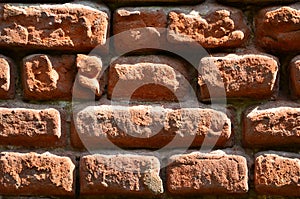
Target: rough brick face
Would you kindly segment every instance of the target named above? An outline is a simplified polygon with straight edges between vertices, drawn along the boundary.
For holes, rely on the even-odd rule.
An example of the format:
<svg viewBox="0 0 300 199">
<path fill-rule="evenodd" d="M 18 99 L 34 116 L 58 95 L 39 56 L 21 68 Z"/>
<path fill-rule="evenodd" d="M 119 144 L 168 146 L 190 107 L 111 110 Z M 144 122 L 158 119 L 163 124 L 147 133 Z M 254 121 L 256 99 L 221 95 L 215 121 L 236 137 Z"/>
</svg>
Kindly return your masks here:
<svg viewBox="0 0 300 199">
<path fill-rule="evenodd" d="M 23 91 L 23 95 L 24 99 L 31 100 L 67 100 L 71 99 L 72 93 L 72 88 L 75 77 L 76 72 L 75 65 L 75 61 L 76 57 L 73 55 L 61 55 L 53 56 L 42 54 L 36 54 L 24 58 L 23 61 L 22 75 Z"/>
<path fill-rule="evenodd" d="M 142 48 L 151 48 L 160 49 L 166 40 L 166 33 L 165 33 L 167 25 L 167 13 L 166 9 L 161 8 L 157 7 L 156 8 L 150 7 L 134 7 L 130 8 L 121 8 L 115 11 L 114 16 L 114 24 L 113 28 L 114 38 L 114 46 L 116 51 L 120 53 L 133 51 L 134 50 L 139 50 Z"/>
<path fill-rule="evenodd" d="M 82 157 L 80 161 L 80 186 L 82 194 L 124 194 L 147 195 L 159 194 L 163 192 L 162 180 L 159 175 L 160 167 L 159 160 L 153 156 L 127 155 L 106 155 L 96 154 Z"/>
<path fill-rule="evenodd" d="M 167 168 L 167 185 L 168 191 L 174 194 L 233 194 L 244 193 L 248 191 L 248 175 L 247 162 L 245 157 L 238 155 L 229 155 L 220 151 L 216 153 L 204 154 L 197 152 L 189 154 L 172 156 L 169 160 L 170 164 Z"/>
<path fill-rule="evenodd" d="M 255 187 L 256 191 L 260 194 L 274 195 L 293 196 L 300 196 L 300 155 L 295 153 L 287 153 L 281 152 L 283 153 L 272 151 L 262 152 L 256 155 L 255 164 Z"/>
<path fill-rule="evenodd" d="M 91 99 L 89 100 L 95 99 L 95 96 L 99 98 L 104 93 L 105 87 L 107 84 L 107 79 L 106 74 L 104 70 L 105 70 L 102 63 L 102 59 L 98 56 L 79 54 L 77 54 L 76 61 L 76 66 L 78 70 L 78 71 L 72 91 L 73 99 Z"/>
<path fill-rule="evenodd" d="M 69 157 L 58 156 L 48 153 L 39 154 L 35 153 L 25 153 L 3 152 L 0 155 L 0 194 L 9 195 L 43 195 L 47 196 L 54 195 L 70 196 L 74 194 L 74 173 L 75 166 Z"/>
<path fill-rule="evenodd" d="M 276 96 L 278 90 L 277 77 L 279 66 L 278 60 L 272 56 L 260 54 L 246 54 L 242 55 L 230 54 L 227 55 L 223 54 L 218 54 L 211 57 L 206 57 L 201 60 L 198 71 L 199 73 L 198 83 L 200 87 L 200 98 L 203 100 L 207 100 L 211 98 L 225 97 L 230 98 L 252 98 L 256 99 L 261 98 L 270 98 Z"/>
<path fill-rule="evenodd" d="M 9 58 L 2 55 L 0 55 L 0 99 L 4 100 L 5 99 L 10 99 L 14 98 L 15 94 L 15 66 L 12 60 Z"/>
<path fill-rule="evenodd" d="M 76 113 L 74 116 L 72 124 L 72 137 L 73 145 L 77 147 L 82 147 L 80 139 L 90 147 L 106 147 L 110 147 L 110 141 L 118 146 L 134 148 L 160 148 L 172 141 L 169 147 L 178 147 L 201 146 L 202 142 L 206 138 L 205 144 L 215 144 L 218 146 L 225 146 L 231 137 L 231 121 L 224 113 L 210 109 L 200 108 L 187 108 L 177 109 L 165 108 L 162 106 L 130 106 L 132 107 L 105 105 L 99 106 L 90 106 Z"/>
<path fill-rule="evenodd" d="M 183 101 L 188 97 L 191 89 L 189 81 L 191 78 L 189 74 L 189 65 L 179 60 L 170 57 L 150 55 L 150 56 L 121 57 L 119 58 L 111 64 L 109 72 L 108 93 L 108 98 L 115 100 L 121 100 L 119 99 L 127 100 L 152 101 Z"/>
<path fill-rule="evenodd" d="M 61 146 L 65 141 L 65 136 L 62 131 L 61 117 L 59 112 L 55 109 L 51 108 L 39 110 L 32 109 L 18 108 L 0 108 L 0 145 L 17 145 L 37 147 L 48 147 Z"/>
<path fill-rule="evenodd" d="M 175 10 L 169 13 L 168 36 L 167 34 L 168 41 L 175 44 L 190 43 L 197 43 L 206 48 L 235 47 L 240 46 L 245 43 L 248 38 L 249 34 L 249 29 L 246 24 L 243 14 L 240 10 L 215 4 L 211 4 L 201 4 L 192 8 L 185 9 L 184 8 Z"/>
<path fill-rule="evenodd" d="M 299 145 L 300 141 L 300 133 L 299 129 L 300 121 L 299 119 L 300 115 L 300 109 L 298 104 L 287 102 L 281 101 L 283 102 L 270 102 L 266 104 L 260 106 L 256 106 L 248 109 L 244 114 L 243 123 L 243 136 L 245 145 L 252 147 L 267 147 Z"/>
<path fill-rule="evenodd" d="M 298 55 L 291 61 L 289 66 L 290 76 L 290 86 L 292 91 L 292 95 L 297 98 L 299 98 L 300 96 L 300 55 Z"/>
<path fill-rule="evenodd" d="M 0 21 L 2 25 L 0 30 L 1 34 L 0 39 L 0 46 L 5 47 L 22 47 L 38 49 L 65 50 L 90 50 L 97 46 L 104 46 L 106 42 L 106 37 L 108 30 L 109 23 L 108 14 L 108 9 L 103 6 L 97 6 L 95 9 L 90 2 L 91 7 L 78 4 L 45 5 L 38 5 L 34 4 L 30 5 L 8 4 L 0 4 L 0 11 L 1 14 Z"/>
<path fill-rule="evenodd" d="M 257 45 L 261 47 L 270 51 L 285 52 L 289 52 L 293 51 L 300 52 L 300 33 L 299 35 L 300 21 L 299 19 L 300 15 L 300 3 L 296 3 L 296 4 L 285 6 L 272 7 L 263 9 L 259 12 L 255 20 L 255 24 Z"/>
</svg>

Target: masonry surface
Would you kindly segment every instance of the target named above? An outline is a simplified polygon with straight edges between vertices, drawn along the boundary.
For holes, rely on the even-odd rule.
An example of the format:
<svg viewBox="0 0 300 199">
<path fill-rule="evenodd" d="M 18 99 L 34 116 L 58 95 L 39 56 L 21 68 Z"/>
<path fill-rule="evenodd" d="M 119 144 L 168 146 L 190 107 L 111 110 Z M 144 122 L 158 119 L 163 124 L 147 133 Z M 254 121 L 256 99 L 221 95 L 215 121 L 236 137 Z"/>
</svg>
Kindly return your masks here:
<svg viewBox="0 0 300 199">
<path fill-rule="evenodd" d="M 105 0 L 81 1 L 35 0 L 25 3 L 20 0 L 0 0 L 0 198 L 14 199 L 20 198 L 179 198 L 300 198 L 300 0 Z"/>
</svg>

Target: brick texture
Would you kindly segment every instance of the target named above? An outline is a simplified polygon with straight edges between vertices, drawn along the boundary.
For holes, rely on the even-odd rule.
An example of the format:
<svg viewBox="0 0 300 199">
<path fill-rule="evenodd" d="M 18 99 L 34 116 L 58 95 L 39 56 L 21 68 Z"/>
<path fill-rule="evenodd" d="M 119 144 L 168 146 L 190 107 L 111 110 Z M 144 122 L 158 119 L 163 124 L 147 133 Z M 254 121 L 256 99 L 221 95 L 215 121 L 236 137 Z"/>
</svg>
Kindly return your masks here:
<svg viewBox="0 0 300 199">
<path fill-rule="evenodd" d="M 299 187 L 300 185 L 299 181 L 300 177 L 300 155 L 295 153 L 283 153 L 272 151 L 262 152 L 256 155 L 255 164 L 255 188 L 259 194 L 275 195 L 292 196 L 300 196 L 300 191 Z"/>
<path fill-rule="evenodd" d="M 300 141 L 300 134 L 298 129 L 299 123 L 299 105 L 291 102 L 283 102 L 271 102 L 258 106 L 253 107 L 249 109 L 244 113 L 243 124 L 243 136 L 245 145 L 252 147 L 265 147 L 284 146 L 299 145 Z"/>
<path fill-rule="evenodd" d="M 44 153 L 42 154 L 32 153 L 0 152 L 0 194 L 9 195 L 44 195 L 49 196 L 53 195 L 68 196 L 74 195 L 74 172 L 75 166 L 71 159 L 67 157 L 54 155 L 49 153 Z"/>
<path fill-rule="evenodd" d="M 299 20 L 300 12 L 300 3 L 296 3 L 288 6 L 283 6 L 271 7 L 263 9 L 259 12 L 255 19 L 256 36 L 257 44 L 261 47 L 269 51 L 288 52 L 295 51 L 300 53 L 300 36 L 299 31 L 300 24 Z"/>
<path fill-rule="evenodd" d="M 0 56 L 0 99 L 4 100 L 5 99 L 13 99 L 15 95 L 15 86 L 16 72 L 15 65 L 11 59 L 5 56 L 1 55 Z"/>
<path fill-rule="evenodd" d="M 167 15 L 168 13 L 166 8 L 156 7 L 129 7 L 125 8 L 120 8 L 114 12 L 114 24 L 113 28 L 114 38 L 114 44 L 115 50 L 119 53 L 123 53 L 133 51 L 137 49 L 140 51 L 141 48 L 149 48 L 160 49 L 164 47 L 166 40 Z M 145 49 L 142 51 L 146 51 Z"/>
<path fill-rule="evenodd" d="M 8 4 L 0 4 L 0 10 L 1 14 L 0 21 L 2 25 L 1 27 L 0 46 L 5 48 L 12 47 L 23 47 L 37 49 L 68 50 L 90 50 L 97 46 L 105 46 L 109 23 L 109 10 L 104 6 L 96 5 L 89 3 L 89 5 L 74 4 L 42 5 L 38 5 L 34 4 L 30 5 Z"/>
<path fill-rule="evenodd" d="M 176 44 L 192 43 L 190 44 L 199 43 L 203 48 L 239 47 L 247 41 L 249 34 L 249 30 L 244 19 L 243 13 L 239 10 L 234 8 L 222 6 L 217 4 L 201 4 L 192 8 L 175 9 L 169 13 L 168 33 L 167 37 L 169 42 Z"/>
<path fill-rule="evenodd" d="M 22 75 L 23 91 L 23 95 L 24 99 L 29 100 L 70 100 L 72 95 L 72 88 L 75 77 L 75 61 L 76 57 L 73 55 L 64 55 L 54 56 L 43 54 L 38 54 L 34 55 L 31 55 L 23 59 Z"/>
<path fill-rule="evenodd" d="M 95 155 L 82 156 L 80 163 L 80 179 L 81 193 L 85 195 L 92 194 L 115 194 L 148 195 L 152 195 L 161 194 L 163 191 L 162 181 L 159 175 L 160 165 L 158 159 L 153 156 L 129 155 L 107 155 L 95 154 Z"/>
<path fill-rule="evenodd" d="M 51 147 L 60 146 L 66 143 L 65 132 L 61 131 L 63 130 L 62 123 L 60 112 L 55 109 L 51 108 L 38 110 L 33 109 L 17 108 L 0 108 L 0 145 L 16 145 L 36 147 Z"/>
<path fill-rule="evenodd" d="M 173 140 L 169 147 L 178 147 L 201 146 L 205 138 L 206 145 L 215 144 L 218 146 L 224 146 L 229 142 L 232 134 L 231 127 L 231 122 L 227 115 L 221 112 L 210 109 L 200 108 L 187 108 L 177 109 L 165 108 L 161 106 L 133 106 L 129 107 L 123 106 L 102 105 L 98 106 L 89 106 L 75 114 L 72 124 L 72 137 L 73 145 L 77 147 L 82 147 L 80 139 L 91 148 L 96 147 L 109 147 L 110 142 L 122 147 L 139 148 L 161 148 Z"/>
<path fill-rule="evenodd" d="M 143 56 L 123 57 L 119 58 L 111 64 L 109 71 L 108 92 L 108 98 L 114 100 L 126 100 L 151 101 L 184 101 L 190 94 L 191 88 L 190 83 L 191 75 L 189 73 L 190 69 L 188 64 L 179 60 L 175 59 L 171 57 L 150 55 L 151 56 Z"/>
<path fill-rule="evenodd" d="M 169 159 L 170 163 L 167 169 L 167 187 L 169 192 L 176 195 L 185 194 L 238 194 L 247 192 L 248 188 L 248 172 L 246 158 L 239 155 L 232 155 L 219 151 L 218 152 L 207 154 L 202 154 L 198 152 L 182 155 L 174 155 Z"/>
<path fill-rule="evenodd" d="M 277 59 L 269 55 L 251 54 L 235 55 L 237 54 L 228 54 L 222 55 L 218 54 L 211 57 L 205 57 L 200 62 L 198 83 L 200 87 L 200 98 L 203 100 L 207 100 L 211 98 L 225 97 L 230 98 L 252 98 L 256 99 L 261 98 L 271 98 L 276 96 L 278 89 L 277 75 L 279 68 L 279 63 Z"/>
</svg>

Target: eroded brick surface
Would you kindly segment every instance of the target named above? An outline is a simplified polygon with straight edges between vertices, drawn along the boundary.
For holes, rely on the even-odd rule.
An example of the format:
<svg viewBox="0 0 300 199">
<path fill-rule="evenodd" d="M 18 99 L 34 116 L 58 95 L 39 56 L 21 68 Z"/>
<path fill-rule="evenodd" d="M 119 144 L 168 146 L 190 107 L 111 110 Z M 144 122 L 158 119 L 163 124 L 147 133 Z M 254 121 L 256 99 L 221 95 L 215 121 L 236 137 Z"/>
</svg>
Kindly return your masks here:
<svg viewBox="0 0 300 199">
<path fill-rule="evenodd" d="M 59 156 L 48 153 L 38 154 L 33 152 L 31 153 L 2 152 L 0 155 L 0 193 L 6 195 L 36 195 L 38 196 L 43 195 L 47 196 L 54 195 L 60 195 L 69 196 L 74 194 L 74 173 L 75 166 L 69 157 Z"/>
<path fill-rule="evenodd" d="M 190 154 L 178 155 L 172 156 L 169 160 L 170 164 L 167 168 L 167 185 L 168 191 L 174 194 L 236 194 L 248 192 L 248 171 L 246 158 L 239 155 L 232 155 L 219 151 L 212 153 L 206 154 L 198 152 L 194 152 Z"/>
<path fill-rule="evenodd" d="M 12 60 L 9 58 L 2 55 L 0 55 L 0 99 L 10 99 L 14 98 L 15 94 L 15 78 L 16 80 L 15 73 L 15 66 Z"/>
<path fill-rule="evenodd" d="M 211 98 L 225 97 L 230 98 L 251 98 L 255 99 L 262 98 L 271 98 L 276 96 L 278 89 L 278 85 L 277 78 L 279 70 L 279 61 L 273 56 L 261 54 L 246 54 L 242 55 L 230 54 L 227 55 L 223 54 L 217 54 L 210 57 L 206 57 L 201 59 L 198 71 L 199 73 L 198 83 L 200 87 L 200 96 L 202 100 L 207 100 Z"/>
<path fill-rule="evenodd" d="M 277 52 L 281 52 L 283 51 L 288 52 L 293 51 L 300 52 L 300 36 L 299 32 L 300 26 L 300 19 L 299 21 L 300 13 L 300 3 L 296 3 L 288 6 L 282 6 L 265 8 L 260 11 L 256 17 L 255 21 L 256 37 L 257 45 L 269 51 Z"/>
<path fill-rule="evenodd" d="M 114 13 L 114 24 L 113 28 L 114 38 L 114 46 L 116 51 L 120 53 L 128 52 L 136 50 L 140 50 L 146 48 L 160 49 L 161 45 L 165 45 L 166 38 L 167 16 L 167 11 L 165 8 L 157 7 L 129 7 L 117 9 Z"/>
<path fill-rule="evenodd" d="M 272 195 L 295 196 L 300 196 L 300 155 L 295 153 L 289 153 L 270 151 L 262 152 L 256 155 L 255 164 L 255 187 L 256 191 L 260 194 Z"/>
<path fill-rule="evenodd" d="M 158 159 L 153 156 L 128 155 L 107 155 L 95 154 L 95 155 L 82 156 L 80 163 L 80 186 L 82 194 L 126 194 L 149 195 L 158 194 L 163 193 L 162 181 L 159 175 L 160 167 L 160 163 Z"/>
<path fill-rule="evenodd" d="M 104 93 L 105 87 L 107 84 L 107 76 L 104 70 L 106 69 L 103 66 L 101 57 L 92 55 L 77 54 L 76 61 L 76 66 L 78 70 L 78 71 L 75 82 L 73 87 L 72 94 L 73 99 L 77 98 L 82 99 L 91 99 L 89 100 L 95 99 L 95 96 L 99 98 Z"/>
<path fill-rule="evenodd" d="M 109 10 L 104 6 L 88 3 L 86 5 L 76 4 L 40 5 L 34 4 L 30 5 L 8 4 L 0 4 L 0 11 L 1 14 L 0 21 L 2 25 L 0 30 L 1 34 L 0 39 L 0 46 L 5 47 L 25 47 L 28 49 L 33 48 L 37 49 L 74 50 L 80 51 L 85 50 L 90 50 L 97 46 L 105 46 L 109 23 Z"/>
<path fill-rule="evenodd" d="M 243 137 L 245 145 L 249 147 L 271 147 L 299 145 L 300 141 L 300 133 L 299 129 L 300 121 L 299 119 L 300 115 L 300 108 L 298 104 L 286 101 L 280 101 L 278 102 L 270 102 L 266 104 L 261 105 L 252 107 L 245 111 L 243 119 Z"/>
<path fill-rule="evenodd" d="M 205 144 L 209 145 L 224 146 L 228 143 L 232 135 L 231 128 L 231 122 L 227 115 L 221 112 L 210 109 L 200 108 L 185 108 L 179 109 L 165 108 L 162 106 L 132 106 L 128 107 L 124 106 L 101 105 L 97 106 L 89 106 L 74 114 L 71 137 L 74 147 L 82 147 L 81 140 L 85 144 L 87 148 L 105 148 L 112 147 L 111 144 L 124 147 L 135 148 L 160 148 L 168 144 L 168 148 L 195 146 L 201 146 L 205 137 Z"/>
<path fill-rule="evenodd" d="M 191 89 L 189 81 L 191 78 L 191 74 L 189 74 L 189 67 L 185 62 L 169 57 L 158 55 L 151 55 L 147 56 L 120 57 L 111 64 L 109 72 L 108 93 L 108 98 L 115 100 L 125 100 L 154 101 L 183 101 L 187 98 Z"/>
<path fill-rule="evenodd" d="M 36 54 L 23 58 L 22 74 L 23 94 L 24 99 L 31 100 L 67 100 L 71 99 L 72 93 L 72 88 L 76 73 L 75 64 L 76 57 L 73 55 L 57 55 L 53 56 L 44 54 Z"/>
<path fill-rule="evenodd" d="M 51 108 L 38 110 L 33 109 L 17 108 L 0 108 L 0 145 L 16 145 L 36 147 L 36 146 L 43 147 L 51 147 L 60 146 L 65 143 L 65 136 L 63 131 L 62 133 L 62 124 L 60 112 L 55 109 Z"/>
<path fill-rule="evenodd" d="M 205 48 L 236 47 L 243 45 L 247 41 L 249 34 L 249 30 L 244 19 L 243 13 L 239 10 L 234 8 L 222 6 L 217 4 L 201 4 L 197 6 L 189 8 L 175 9 L 169 13 L 168 20 L 169 18 L 168 27 L 168 33 L 167 37 L 169 42 L 176 44 L 180 44 L 189 43 L 193 45 L 198 44 Z"/>
</svg>

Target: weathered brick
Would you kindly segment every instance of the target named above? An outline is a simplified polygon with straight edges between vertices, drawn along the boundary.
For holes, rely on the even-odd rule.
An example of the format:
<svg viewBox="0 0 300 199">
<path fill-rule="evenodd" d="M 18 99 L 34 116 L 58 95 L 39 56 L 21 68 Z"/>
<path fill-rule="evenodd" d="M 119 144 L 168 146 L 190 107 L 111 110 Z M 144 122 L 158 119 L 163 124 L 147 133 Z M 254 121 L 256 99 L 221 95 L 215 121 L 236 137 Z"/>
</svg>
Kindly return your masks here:
<svg viewBox="0 0 300 199">
<path fill-rule="evenodd" d="M 131 155 L 127 154 L 123 155 L 105 155 L 97 154 L 95 155 L 90 155 L 82 157 L 80 161 L 80 186 L 81 194 L 125 194 L 146 195 L 150 195 L 163 193 L 163 188 L 162 181 L 159 175 L 160 167 L 160 162 L 156 157 L 152 156 Z"/>
<path fill-rule="evenodd" d="M 89 106 L 75 113 L 72 123 L 72 128 L 71 137 L 73 146 L 81 148 L 84 143 L 87 148 L 110 148 L 112 143 L 120 147 L 135 148 L 161 148 L 168 144 L 168 147 L 187 147 L 191 146 L 196 147 L 201 146 L 204 140 L 206 145 L 221 146 L 229 144 L 232 135 L 231 128 L 231 122 L 227 115 L 222 112 L 207 108 L 184 108 L 180 109 L 172 108 L 168 108 L 161 105 L 147 106 L 142 105 L 138 106 L 132 106 L 128 107 L 119 105 L 101 105 L 97 106 Z"/>
<path fill-rule="evenodd" d="M 210 57 L 206 57 L 201 59 L 199 67 L 199 74 L 198 83 L 200 87 L 200 98 L 203 100 L 207 100 L 211 98 L 225 97 L 230 98 L 251 98 L 255 99 L 264 98 L 272 98 L 277 95 L 278 85 L 277 76 L 279 72 L 279 63 L 278 59 L 270 55 L 260 54 L 243 54 L 239 55 L 235 54 L 217 54 Z"/>
<path fill-rule="evenodd" d="M 218 152 L 204 154 L 206 153 L 195 152 L 188 154 L 172 156 L 169 160 L 170 164 L 167 168 L 167 185 L 168 191 L 174 194 L 238 194 L 248 192 L 248 171 L 246 158 L 239 155 L 233 155 L 218 151 Z"/>
<path fill-rule="evenodd" d="M 33 153 L 35 152 L 29 153 L 3 152 L 0 155 L 0 195 L 7 195 L 58 195 L 69 196 L 74 195 L 74 174 L 75 166 L 70 158 L 51 154 L 49 152 L 41 154 Z"/>
<path fill-rule="evenodd" d="M 167 36 L 168 41 L 175 44 L 192 44 L 197 43 L 205 48 L 214 48 L 237 47 L 243 45 L 247 40 L 249 36 L 249 29 L 244 18 L 242 11 L 234 8 L 223 6 L 217 4 L 205 3 L 194 7 L 177 9 L 169 13 L 168 31 Z"/>
<path fill-rule="evenodd" d="M 109 11 L 106 6 L 89 3 L 85 3 L 88 5 L 74 4 L 40 5 L 34 4 L 30 5 L 10 4 L 0 4 L 0 20 L 1 26 L 0 30 L 1 34 L 0 39 L 0 47 L 22 47 L 38 49 L 65 50 L 79 51 L 90 50 L 97 46 L 103 50 L 106 43 L 106 37 L 108 33 L 109 19 Z"/>
<path fill-rule="evenodd" d="M 243 140 L 246 146 L 251 147 L 267 147 L 299 145 L 300 141 L 300 133 L 299 129 L 300 121 L 300 109 L 299 104 L 294 103 L 285 101 L 279 101 L 277 102 L 271 102 L 258 106 L 252 107 L 245 111 L 243 118 Z"/>
<path fill-rule="evenodd" d="M 268 151 L 256 154 L 255 167 L 255 171 L 254 175 L 255 179 L 255 187 L 256 191 L 260 194 L 272 195 L 293 196 L 300 196 L 300 155 L 295 153 L 278 152 L 272 151 Z"/>
<path fill-rule="evenodd" d="M 271 7 L 263 9 L 259 12 L 255 19 L 256 39 L 258 47 L 259 46 L 270 51 L 278 52 L 287 51 L 294 51 L 300 52 L 300 35 L 299 31 L 300 27 L 300 19 L 299 21 L 300 13 L 300 3 L 296 3 L 288 6 L 283 6 Z"/>
<path fill-rule="evenodd" d="M 24 99 L 29 100 L 67 100 L 71 99 L 72 93 L 72 88 L 76 73 L 75 64 L 76 57 L 73 55 L 56 55 L 54 56 L 42 54 L 36 54 L 23 58 L 22 74 L 23 94 Z"/>
<path fill-rule="evenodd" d="M 108 98 L 115 100 L 127 100 L 152 101 L 184 101 L 188 97 L 191 90 L 190 82 L 191 76 L 189 73 L 189 65 L 182 61 L 170 57 L 158 55 L 150 55 L 148 56 L 141 56 L 121 57 L 119 58 L 111 64 L 109 72 L 108 91 Z"/>
<path fill-rule="evenodd" d="M 113 29 L 114 37 L 114 46 L 116 51 L 121 54 L 132 51 L 137 50 L 141 51 L 141 49 L 145 50 L 150 48 L 155 49 L 161 49 L 161 45 L 165 45 L 166 39 L 167 15 L 167 9 L 160 7 L 129 7 L 117 9 L 114 13 L 114 24 Z"/>
<path fill-rule="evenodd" d="M 290 82 L 291 92 L 293 96 L 293 97 L 298 98 L 300 97 L 300 54 L 293 59 L 291 61 L 289 66 L 290 76 Z"/>
<path fill-rule="evenodd" d="M 53 108 L 41 109 L 42 110 L 19 108 L 0 108 L 0 145 L 16 145 L 36 147 L 36 146 L 49 147 L 59 146 L 64 145 L 66 141 L 65 134 L 62 127 L 62 122 L 60 112 Z"/>
<path fill-rule="evenodd" d="M 153 3 L 160 4 L 165 3 L 163 4 L 167 4 L 174 5 L 174 3 L 183 4 L 194 4 L 203 2 L 205 0 L 121 0 L 123 1 L 117 0 L 104 0 L 102 1 L 108 4 L 111 4 L 115 6 L 133 5 L 134 6 L 139 5 L 143 5 L 148 4 L 153 5 Z"/>
<path fill-rule="evenodd" d="M 84 99 L 91 99 L 89 100 L 95 99 L 95 96 L 100 97 L 101 97 L 104 92 L 107 81 L 105 70 L 104 66 L 103 68 L 101 57 L 92 55 L 77 54 L 76 62 L 76 66 L 78 70 L 78 71 L 73 87 L 72 94 L 73 99 L 77 98 Z"/>
<path fill-rule="evenodd" d="M 15 66 L 12 60 L 9 58 L 2 55 L 0 55 L 0 99 L 13 99 L 15 95 Z"/>
</svg>

